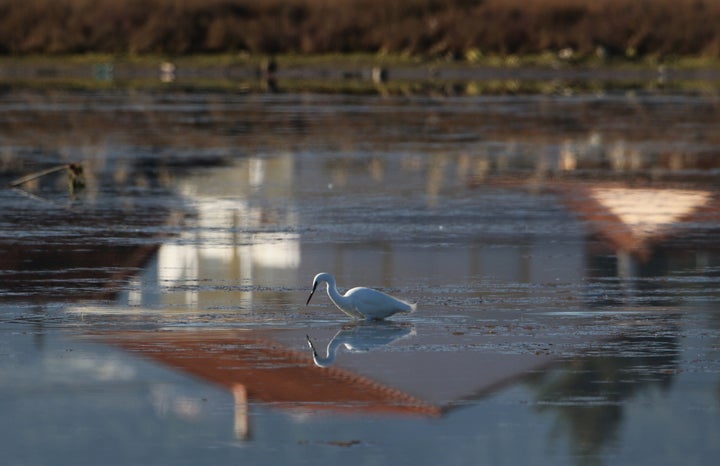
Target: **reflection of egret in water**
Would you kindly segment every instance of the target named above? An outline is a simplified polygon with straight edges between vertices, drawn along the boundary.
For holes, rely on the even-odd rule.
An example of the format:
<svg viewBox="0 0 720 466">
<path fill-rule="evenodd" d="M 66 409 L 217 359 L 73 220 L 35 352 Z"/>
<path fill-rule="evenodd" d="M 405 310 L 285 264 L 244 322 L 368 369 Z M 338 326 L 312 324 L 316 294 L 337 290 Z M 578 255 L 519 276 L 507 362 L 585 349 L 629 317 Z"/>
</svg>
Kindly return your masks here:
<svg viewBox="0 0 720 466">
<path fill-rule="evenodd" d="M 335 335 L 328 344 L 325 356 L 320 356 L 316 350 L 309 336 L 306 338 L 312 351 L 315 364 L 320 367 L 328 367 L 333 365 L 339 348 L 344 346 L 347 351 L 355 353 L 367 352 L 390 344 L 397 340 L 415 335 L 414 325 L 408 323 L 383 322 L 360 322 L 343 326 Z"/>
</svg>

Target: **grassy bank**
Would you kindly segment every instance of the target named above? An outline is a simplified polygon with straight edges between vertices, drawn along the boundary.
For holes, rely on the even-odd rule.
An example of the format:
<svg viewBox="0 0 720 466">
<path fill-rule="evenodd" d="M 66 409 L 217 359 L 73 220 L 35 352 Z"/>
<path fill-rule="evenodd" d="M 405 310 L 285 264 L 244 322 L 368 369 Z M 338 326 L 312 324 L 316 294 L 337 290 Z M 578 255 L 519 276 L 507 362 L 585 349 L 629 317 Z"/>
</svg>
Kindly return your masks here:
<svg viewBox="0 0 720 466">
<path fill-rule="evenodd" d="M 720 0 L 467 0 L 409 0 L 390 2 L 381 0 L 152 0 L 0 0 L 0 54 L 159 54 L 170 55 L 227 53 L 272 54 L 312 54 L 361 53 L 450 58 L 474 62 L 496 56 L 554 54 L 568 61 L 654 58 L 658 61 L 685 56 L 717 59 L 720 55 Z"/>
<path fill-rule="evenodd" d="M 659 66 L 653 59 L 607 64 L 587 62 L 580 66 L 558 63 L 557 58 L 533 55 L 516 57 L 487 56 L 481 63 L 391 55 L 363 54 L 299 55 L 277 55 L 275 59 L 279 69 L 271 76 L 261 71 L 267 56 L 240 54 L 189 55 L 172 57 L 156 55 L 79 54 L 56 56 L 40 55 L 0 56 L 0 88 L 79 89 L 152 89 L 176 91 L 199 90 L 252 93 L 261 92 L 315 92 L 322 93 L 447 96 L 493 94 L 559 94 L 616 91 L 663 91 L 700 92 L 716 96 L 720 87 L 720 61 L 712 59 L 683 59 Z M 387 71 L 387 80 L 376 80 L 372 73 L 379 65 Z M 170 75 L 164 75 L 160 65 L 169 61 L 176 67 Z"/>
</svg>

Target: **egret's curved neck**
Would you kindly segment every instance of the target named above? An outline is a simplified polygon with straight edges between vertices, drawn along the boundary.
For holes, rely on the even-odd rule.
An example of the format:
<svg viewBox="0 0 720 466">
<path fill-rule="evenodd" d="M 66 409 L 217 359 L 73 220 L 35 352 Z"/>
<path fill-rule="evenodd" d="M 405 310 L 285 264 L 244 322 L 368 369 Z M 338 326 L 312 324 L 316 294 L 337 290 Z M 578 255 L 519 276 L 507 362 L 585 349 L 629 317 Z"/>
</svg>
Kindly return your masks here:
<svg viewBox="0 0 720 466">
<path fill-rule="evenodd" d="M 335 354 L 324 357 L 314 353 L 313 356 L 313 360 L 316 366 L 326 368 L 324 367 L 329 367 L 333 365 L 335 358 Z"/>
<path fill-rule="evenodd" d="M 326 282 L 327 286 L 327 291 L 328 295 L 335 305 L 341 309 L 345 310 L 345 309 L 349 308 L 349 300 L 339 293 L 334 280 L 329 280 Z"/>
<path fill-rule="evenodd" d="M 317 366 L 324 367 L 328 367 L 334 364 L 336 358 L 336 354 L 338 349 L 342 344 L 342 343 L 334 339 L 329 342 L 326 351 L 326 356 L 321 356 L 314 352 L 313 351 L 313 356 L 314 362 Z"/>
<path fill-rule="evenodd" d="M 335 281 L 333 276 L 328 276 L 322 279 L 326 282 L 327 288 L 327 293 L 332 302 L 342 311 L 354 319 L 360 319 L 365 318 L 363 314 L 357 311 L 351 300 L 338 292 Z"/>
</svg>

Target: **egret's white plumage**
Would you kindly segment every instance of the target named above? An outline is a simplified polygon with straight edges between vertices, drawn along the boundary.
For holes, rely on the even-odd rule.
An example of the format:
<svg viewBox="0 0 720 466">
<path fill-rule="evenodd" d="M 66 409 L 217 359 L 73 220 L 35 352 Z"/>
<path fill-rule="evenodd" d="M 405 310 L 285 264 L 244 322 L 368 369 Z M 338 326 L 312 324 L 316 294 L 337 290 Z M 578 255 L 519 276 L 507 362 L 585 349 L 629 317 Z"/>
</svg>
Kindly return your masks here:
<svg viewBox="0 0 720 466">
<path fill-rule="evenodd" d="M 338 292 L 334 276 L 328 273 L 319 273 L 314 277 L 312 291 L 306 302 L 306 306 L 310 301 L 319 284 L 325 282 L 327 286 L 327 293 L 333 303 L 342 311 L 355 319 L 380 320 L 399 312 L 407 313 L 416 310 L 416 305 L 393 297 L 380 291 L 364 287 L 356 287 L 349 290 L 343 295 Z"/>
</svg>

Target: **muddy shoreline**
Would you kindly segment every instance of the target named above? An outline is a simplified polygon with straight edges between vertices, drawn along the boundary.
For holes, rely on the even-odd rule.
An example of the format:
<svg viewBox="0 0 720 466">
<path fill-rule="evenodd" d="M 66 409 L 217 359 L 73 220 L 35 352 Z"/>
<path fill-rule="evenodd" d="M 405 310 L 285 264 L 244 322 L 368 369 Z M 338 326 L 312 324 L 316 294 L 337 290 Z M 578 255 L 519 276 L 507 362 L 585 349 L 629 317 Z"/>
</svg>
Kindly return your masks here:
<svg viewBox="0 0 720 466">
<path fill-rule="evenodd" d="M 572 65 L 557 59 L 498 60 L 475 64 L 362 55 L 305 57 L 297 56 L 281 56 L 272 58 L 272 71 L 268 71 L 268 57 L 207 56 L 165 58 L 152 56 L 131 58 L 106 55 L 61 57 L 0 57 L 0 85 L 8 89 L 20 87 L 94 89 L 112 88 L 149 89 L 214 89 L 241 92 L 309 92 L 365 94 L 467 95 L 497 94 L 601 92 L 610 90 L 685 91 L 712 93 L 720 79 L 720 67 L 704 64 L 632 64 L 604 65 L 600 63 L 584 65 Z"/>
</svg>

